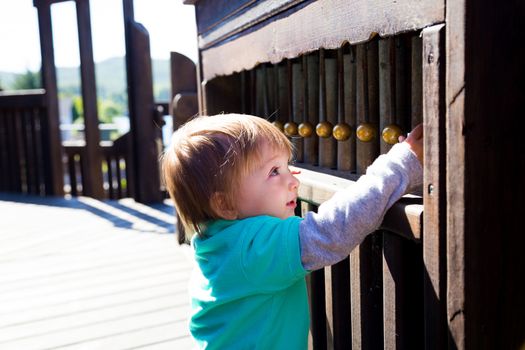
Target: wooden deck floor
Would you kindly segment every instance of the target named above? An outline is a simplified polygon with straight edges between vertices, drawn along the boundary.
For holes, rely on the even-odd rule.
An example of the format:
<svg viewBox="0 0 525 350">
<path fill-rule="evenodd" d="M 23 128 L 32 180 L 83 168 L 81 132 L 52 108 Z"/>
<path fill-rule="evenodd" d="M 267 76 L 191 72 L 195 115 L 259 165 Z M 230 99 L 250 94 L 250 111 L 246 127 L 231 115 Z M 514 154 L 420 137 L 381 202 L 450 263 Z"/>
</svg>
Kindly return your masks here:
<svg viewBox="0 0 525 350">
<path fill-rule="evenodd" d="M 128 199 L 119 201 L 98 201 L 88 198 L 69 199 L 59 198 L 41 198 L 0 193 L 0 350 L 51 349 L 190 349 L 192 344 L 186 327 L 189 308 L 187 289 L 190 267 L 188 248 L 179 246 L 174 235 L 172 207 L 166 204 L 145 206 Z"/>
</svg>

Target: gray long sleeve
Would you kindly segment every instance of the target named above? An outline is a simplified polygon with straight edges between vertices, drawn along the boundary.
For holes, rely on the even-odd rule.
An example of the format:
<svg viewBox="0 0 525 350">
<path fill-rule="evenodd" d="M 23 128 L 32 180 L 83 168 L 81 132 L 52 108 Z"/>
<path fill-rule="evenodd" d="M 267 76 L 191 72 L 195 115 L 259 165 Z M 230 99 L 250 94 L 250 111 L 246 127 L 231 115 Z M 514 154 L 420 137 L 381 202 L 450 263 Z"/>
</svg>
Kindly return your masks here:
<svg viewBox="0 0 525 350">
<path fill-rule="evenodd" d="M 308 212 L 301 223 L 299 229 L 302 263 L 306 270 L 313 270 L 336 263 L 348 256 L 351 250 L 361 243 L 364 238 L 379 227 L 387 210 L 412 187 L 422 184 L 423 172 L 422 167 L 416 156 L 411 152 L 406 144 L 396 144 L 387 154 L 379 156 L 368 168 L 365 175 L 361 176 L 358 181 L 347 188 L 338 192 L 331 198 L 319 206 L 317 213 Z"/>
</svg>

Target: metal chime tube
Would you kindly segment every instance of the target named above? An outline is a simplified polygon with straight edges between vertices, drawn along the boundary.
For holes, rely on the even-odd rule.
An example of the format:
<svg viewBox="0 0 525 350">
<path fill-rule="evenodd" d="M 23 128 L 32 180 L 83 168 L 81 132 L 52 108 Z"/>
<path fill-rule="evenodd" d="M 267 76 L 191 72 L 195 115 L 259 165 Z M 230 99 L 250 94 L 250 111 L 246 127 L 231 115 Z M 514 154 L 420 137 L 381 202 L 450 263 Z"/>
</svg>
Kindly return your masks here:
<svg viewBox="0 0 525 350">
<path fill-rule="evenodd" d="M 357 93 L 356 98 L 358 121 L 359 124 L 356 131 L 356 135 L 358 139 L 356 147 L 357 158 L 356 165 L 358 174 L 363 174 L 377 156 L 379 151 L 378 130 L 378 112 L 377 99 L 378 95 L 377 68 L 377 42 L 373 42 L 366 44 L 358 45 L 356 49 L 356 57 L 357 61 L 356 78 Z"/>
<path fill-rule="evenodd" d="M 343 48 L 341 47 L 337 53 L 337 123 L 334 128 L 332 134 L 337 141 L 337 170 L 351 170 L 351 163 L 352 155 L 348 146 L 351 142 L 352 130 L 350 126 L 345 119 L 346 115 L 345 106 L 345 95 L 344 72 L 345 69 L 343 57 Z"/>
<path fill-rule="evenodd" d="M 337 151 L 335 139 L 332 138 L 333 125 L 337 123 L 337 70 L 336 59 L 327 54 L 325 50 L 321 48 L 319 65 L 320 87 L 319 93 L 320 105 L 320 112 L 319 123 L 316 127 L 316 132 L 319 137 L 319 166 L 327 168 L 335 168 L 336 164 Z"/>
</svg>

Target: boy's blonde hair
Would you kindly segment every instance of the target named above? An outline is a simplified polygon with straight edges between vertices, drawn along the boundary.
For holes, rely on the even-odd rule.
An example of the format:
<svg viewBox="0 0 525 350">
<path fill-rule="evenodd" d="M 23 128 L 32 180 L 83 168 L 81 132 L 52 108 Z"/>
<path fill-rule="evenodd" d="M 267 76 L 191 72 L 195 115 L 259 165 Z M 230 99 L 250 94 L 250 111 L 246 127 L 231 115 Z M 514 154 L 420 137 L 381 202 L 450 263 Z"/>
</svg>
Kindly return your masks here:
<svg viewBox="0 0 525 350">
<path fill-rule="evenodd" d="M 223 200 L 220 205 L 235 209 L 236 190 L 239 180 L 258 165 L 262 145 L 266 144 L 272 148 L 288 152 L 291 158 L 293 148 L 291 143 L 281 131 L 264 119 L 249 115 L 225 114 L 221 115 L 197 117 L 185 124 L 174 133 L 170 144 L 162 157 L 162 173 L 167 190 L 174 202 L 177 213 L 189 237 L 193 232 L 202 233 L 201 225 L 211 220 L 221 218 L 213 202 L 215 195 L 220 193 Z"/>
</svg>

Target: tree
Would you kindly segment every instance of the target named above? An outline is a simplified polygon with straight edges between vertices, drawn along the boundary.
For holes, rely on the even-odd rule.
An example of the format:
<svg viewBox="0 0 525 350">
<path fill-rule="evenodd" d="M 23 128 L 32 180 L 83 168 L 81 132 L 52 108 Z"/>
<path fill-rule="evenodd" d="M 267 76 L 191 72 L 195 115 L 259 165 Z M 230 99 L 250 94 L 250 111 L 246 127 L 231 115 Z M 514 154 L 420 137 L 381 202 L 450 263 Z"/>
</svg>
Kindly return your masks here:
<svg viewBox="0 0 525 350">
<path fill-rule="evenodd" d="M 28 69 L 25 74 L 18 75 L 13 83 L 13 90 L 35 89 L 42 88 L 42 84 L 40 74 L 40 72 L 32 72 Z"/>
</svg>

